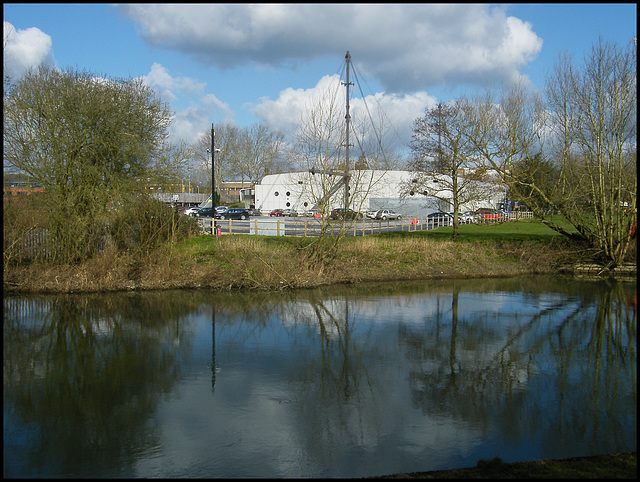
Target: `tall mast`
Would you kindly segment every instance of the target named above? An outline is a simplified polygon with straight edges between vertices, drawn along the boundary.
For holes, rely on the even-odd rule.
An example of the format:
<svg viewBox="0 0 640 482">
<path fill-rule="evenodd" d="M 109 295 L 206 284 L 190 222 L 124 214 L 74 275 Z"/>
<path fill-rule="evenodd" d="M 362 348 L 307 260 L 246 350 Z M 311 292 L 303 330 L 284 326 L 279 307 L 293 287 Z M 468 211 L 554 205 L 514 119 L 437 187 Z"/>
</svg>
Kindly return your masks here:
<svg viewBox="0 0 640 482">
<path fill-rule="evenodd" d="M 350 105 L 349 88 L 352 83 L 350 83 L 350 61 L 351 57 L 348 50 L 345 57 L 346 61 L 346 83 L 342 84 L 346 86 L 346 113 L 345 117 L 346 121 L 346 141 L 345 164 L 344 173 L 345 171 L 344 205 L 345 211 L 349 205 L 349 161 L 350 133 Z"/>
</svg>

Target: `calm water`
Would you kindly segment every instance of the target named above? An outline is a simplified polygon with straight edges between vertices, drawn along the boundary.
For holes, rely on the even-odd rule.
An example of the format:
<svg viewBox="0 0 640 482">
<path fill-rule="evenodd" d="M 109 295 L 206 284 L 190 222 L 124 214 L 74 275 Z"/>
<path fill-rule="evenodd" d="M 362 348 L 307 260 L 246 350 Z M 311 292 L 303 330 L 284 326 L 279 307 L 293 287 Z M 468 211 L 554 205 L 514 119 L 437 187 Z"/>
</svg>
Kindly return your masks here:
<svg viewBox="0 0 640 482">
<path fill-rule="evenodd" d="M 202 291 L 50 296 L 4 298 L 4 477 L 353 477 L 473 466 L 481 459 L 499 457 L 508 462 L 637 450 L 636 284 L 539 278 L 381 284 L 266 295 L 247 294 L 218 295 Z"/>
</svg>

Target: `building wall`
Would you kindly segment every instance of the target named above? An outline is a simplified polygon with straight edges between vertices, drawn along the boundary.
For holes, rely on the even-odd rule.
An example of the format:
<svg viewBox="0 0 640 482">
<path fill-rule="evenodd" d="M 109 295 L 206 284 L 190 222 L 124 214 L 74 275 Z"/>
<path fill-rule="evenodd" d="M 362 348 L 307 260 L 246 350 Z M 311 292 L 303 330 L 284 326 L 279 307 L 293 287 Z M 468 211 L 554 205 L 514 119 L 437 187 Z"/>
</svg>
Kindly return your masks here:
<svg viewBox="0 0 640 482">
<path fill-rule="evenodd" d="M 411 180 L 411 171 L 404 171 L 363 170 L 353 172 L 350 181 L 350 208 L 362 212 L 380 209 L 392 209 L 406 217 L 425 216 L 433 212 L 452 210 L 452 203 L 421 195 L 401 197 L 402 185 Z M 293 172 L 265 176 L 255 187 L 255 207 L 266 213 L 276 209 L 290 208 L 302 213 L 315 207 L 321 197 L 341 178 L 337 176 L 330 176 L 305 172 Z M 493 198 L 478 202 L 473 206 L 463 206 L 461 210 L 473 210 L 479 207 L 488 207 L 497 208 L 498 204 L 504 201 L 504 191 L 500 190 Z M 330 209 L 342 207 L 344 188 L 340 188 L 330 199 L 327 207 Z M 453 196 L 447 196 L 450 200 Z"/>
<path fill-rule="evenodd" d="M 3 196 L 24 195 L 28 195 L 37 192 L 43 192 L 45 188 L 41 187 L 37 187 L 21 185 L 4 185 L 3 190 Z"/>
</svg>

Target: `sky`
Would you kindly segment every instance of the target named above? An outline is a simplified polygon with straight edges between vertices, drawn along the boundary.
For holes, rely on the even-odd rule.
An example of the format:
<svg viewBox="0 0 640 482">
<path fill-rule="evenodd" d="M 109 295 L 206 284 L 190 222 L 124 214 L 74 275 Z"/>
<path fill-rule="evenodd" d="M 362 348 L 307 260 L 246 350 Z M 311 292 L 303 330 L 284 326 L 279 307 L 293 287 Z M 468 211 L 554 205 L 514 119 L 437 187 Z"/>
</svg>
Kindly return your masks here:
<svg viewBox="0 0 640 482">
<path fill-rule="evenodd" d="M 410 140 L 414 120 L 438 103 L 521 79 L 539 90 L 560 54 L 568 51 L 580 60 L 600 38 L 625 46 L 636 37 L 637 4 L 238 4 L 4 4 L 4 71 L 15 81 L 29 68 L 45 63 L 61 69 L 72 68 L 111 78 L 143 78 L 170 106 L 175 115 L 170 130 L 171 140 L 191 143 L 210 130 L 212 124 L 227 122 L 243 127 L 259 123 L 292 135 L 308 102 L 326 85 L 339 82 L 348 50 L 356 80 L 351 91 L 353 109 L 372 104 L 380 107 L 404 143 Z"/>
</svg>

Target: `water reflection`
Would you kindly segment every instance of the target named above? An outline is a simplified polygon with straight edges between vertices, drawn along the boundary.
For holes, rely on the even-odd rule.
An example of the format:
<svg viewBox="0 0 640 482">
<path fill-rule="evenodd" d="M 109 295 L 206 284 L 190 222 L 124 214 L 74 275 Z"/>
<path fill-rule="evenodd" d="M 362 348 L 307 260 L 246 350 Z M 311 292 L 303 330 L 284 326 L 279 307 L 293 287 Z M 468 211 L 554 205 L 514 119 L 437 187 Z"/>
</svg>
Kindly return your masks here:
<svg viewBox="0 0 640 482">
<path fill-rule="evenodd" d="M 285 294 L 213 294 L 201 291 L 4 298 L 4 476 L 266 477 L 352 477 L 476 465 L 477 459 L 498 456 L 508 461 L 564 457 L 636 450 L 636 284 L 535 278 L 381 284 L 352 287 L 335 287 Z"/>
</svg>

